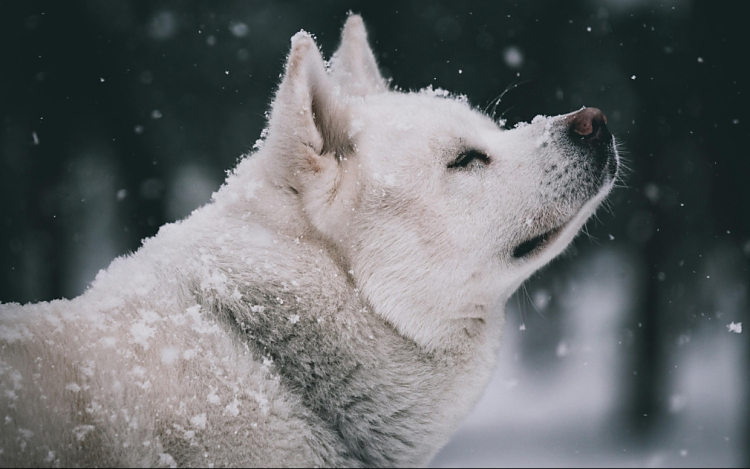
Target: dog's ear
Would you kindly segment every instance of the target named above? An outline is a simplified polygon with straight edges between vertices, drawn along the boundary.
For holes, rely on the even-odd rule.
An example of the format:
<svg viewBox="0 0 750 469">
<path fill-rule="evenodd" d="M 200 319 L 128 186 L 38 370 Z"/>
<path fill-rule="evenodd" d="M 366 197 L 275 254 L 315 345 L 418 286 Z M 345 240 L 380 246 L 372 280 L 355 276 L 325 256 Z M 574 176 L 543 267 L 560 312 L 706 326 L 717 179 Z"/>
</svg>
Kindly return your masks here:
<svg viewBox="0 0 750 469">
<path fill-rule="evenodd" d="M 269 127 L 268 143 L 275 146 L 283 155 L 306 155 L 304 164 L 314 169 L 320 162 L 315 160 L 340 158 L 350 151 L 352 146 L 349 135 L 350 120 L 348 110 L 336 97 L 322 57 L 315 42 L 309 34 L 301 31 L 292 37 L 292 45 L 285 69 L 285 73 L 272 106 Z"/>
<path fill-rule="evenodd" d="M 307 218 L 320 233 L 331 236 L 342 212 L 340 192 L 347 190 L 349 179 L 344 176 L 355 147 L 350 136 L 351 116 L 343 96 L 339 96 L 326 69 L 324 61 L 313 39 L 307 33 L 301 32 L 294 36 L 283 79 L 272 106 L 266 146 L 272 147 L 276 157 L 272 166 L 276 183 L 285 186 L 292 193 L 299 196 Z"/>
<path fill-rule="evenodd" d="M 368 44 L 366 30 L 361 16 L 352 14 L 347 20 L 342 31 L 340 47 L 333 55 L 331 61 L 331 71 L 334 82 L 341 87 L 342 91 L 351 96 L 361 96 L 385 91 L 387 87 L 386 80 L 381 76 L 373 53 Z"/>
</svg>

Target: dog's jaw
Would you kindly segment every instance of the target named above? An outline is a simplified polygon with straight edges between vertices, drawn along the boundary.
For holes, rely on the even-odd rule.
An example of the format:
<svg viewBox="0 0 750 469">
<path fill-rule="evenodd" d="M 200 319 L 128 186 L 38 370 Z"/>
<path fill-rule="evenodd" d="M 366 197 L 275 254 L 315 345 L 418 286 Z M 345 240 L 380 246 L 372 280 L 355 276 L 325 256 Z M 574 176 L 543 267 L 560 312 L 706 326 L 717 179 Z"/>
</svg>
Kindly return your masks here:
<svg viewBox="0 0 750 469">
<path fill-rule="evenodd" d="M 620 158 L 613 141 L 613 158 L 609 165 L 614 165 L 614 171 L 606 173 L 604 182 L 596 195 L 585 202 L 572 218 L 556 229 L 540 250 L 525 261 L 520 269 L 520 278 L 510 286 L 507 296 L 508 297 L 534 272 L 550 262 L 567 248 L 578 235 L 590 217 L 594 215 L 600 206 L 610 193 L 616 182 Z"/>
</svg>

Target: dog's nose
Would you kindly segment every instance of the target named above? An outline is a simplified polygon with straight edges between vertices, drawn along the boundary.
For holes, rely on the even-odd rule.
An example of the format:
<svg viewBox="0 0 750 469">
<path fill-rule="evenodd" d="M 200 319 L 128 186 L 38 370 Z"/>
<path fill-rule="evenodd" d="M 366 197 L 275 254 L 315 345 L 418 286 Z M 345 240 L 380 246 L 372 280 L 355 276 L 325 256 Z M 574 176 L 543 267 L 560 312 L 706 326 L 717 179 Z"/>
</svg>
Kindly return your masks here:
<svg viewBox="0 0 750 469">
<path fill-rule="evenodd" d="M 597 140 L 607 142 L 611 141 L 611 135 L 606 127 L 607 119 L 603 112 L 596 108 L 585 108 L 565 118 L 571 134 L 591 143 L 598 143 Z"/>
<path fill-rule="evenodd" d="M 567 126 L 568 137 L 576 144 L 586 148 L 588 154 L 592 157 L 595 162 L 597 167 L 604 168 L 610 155 L 610 148 L 612 144 L 612 136 L 606 125 L 607 119 L 603 112 L 596 108 L 584 108 L 577 112 L 566 117 L 564 122 Z"/>
</svg>

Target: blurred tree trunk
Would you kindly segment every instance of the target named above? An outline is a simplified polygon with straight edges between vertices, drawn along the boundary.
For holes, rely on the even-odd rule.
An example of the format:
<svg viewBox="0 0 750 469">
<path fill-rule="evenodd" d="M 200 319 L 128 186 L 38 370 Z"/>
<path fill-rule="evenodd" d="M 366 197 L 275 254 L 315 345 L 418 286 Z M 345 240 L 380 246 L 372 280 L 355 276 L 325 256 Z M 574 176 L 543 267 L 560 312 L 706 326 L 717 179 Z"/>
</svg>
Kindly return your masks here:
<svg viewBox="0 0 750 469">
<path fill-rule="evenodd" d="M 746 398 L 745 409 L 744 442 L 744 460 L 743 467 L 750 467 L 750 376 L 746 373 L 746 377 L 745 394 Z M 750 340 L 746 340 L 746 371 L 750 366 Z M 750 328 L 750 323 L 745 326 Z M 750 292 L 750 283 L 748 286 Z"/>
<path fill-rule="evenodd" d="M 657 261 L 664 250 L 661 236 L 655 236 L 647 244 L 644 251 L 646 261 L 645 278 L 641 306 L 635 315 L 633 327 L 634 335 L 634 346 L 633 363 L 629 370 L 633 375 L 631 381 L 631 398 L 628 418 L 630 430 L 633 437 L 642 442 L 648 441 L 653 431 L 655 423 L 663 416 L 663 410 L 659 396 L 660 380 L 663 369 L 663 349 L 661 345 L 659 290 Z"/>
</svg>

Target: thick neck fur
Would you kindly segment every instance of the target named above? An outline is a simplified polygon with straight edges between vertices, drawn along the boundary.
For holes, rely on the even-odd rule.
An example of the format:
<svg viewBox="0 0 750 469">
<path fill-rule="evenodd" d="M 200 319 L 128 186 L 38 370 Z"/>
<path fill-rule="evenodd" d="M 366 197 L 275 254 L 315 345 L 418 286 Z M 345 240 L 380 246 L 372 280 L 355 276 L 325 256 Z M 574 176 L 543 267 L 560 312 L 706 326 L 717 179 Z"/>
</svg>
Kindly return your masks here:
<svg viewBox="0 0 750 469">
<path fill-rule="evenodd" d="M 368 466 L 400 466 L 426 463 L 433 454 L 436 441 L 444 442 L 475 400 L 489 376 L 495 349 L 483 339 L 457 353 L 453 351 L 428 352 L 399 334 L 354 294 L 343 300 L 330 293 L 337 285 L 300 280 L 296 287 L 283 286 L 273 281 L 239 290 L 249 303 L 226 305 L 209 301 L 215 314 L 225 317 L 240 337 L 246 337 L 256 359 L 270 358 L 283 386 L 296 395 L 332 432 L 340 437 L 346 448 L 346 459 Z M 261 310 L 252 308 L 251 304 L 267 305 Z M 343 277 L 341 283 L 350 282 Z"/>
<path fill-rule="evenodd" d="M 367 304 L 347 268 L 346 258 L 297 222 L 295 194 L 267 174 L 265 178 L 252 170 L 264 164 L 262 153 L 254 166 L 250 161 L 241 166 L 216 200 L 221 210 L 239 210 L 233 203 L 222 204 L 225 200 L 248 206 L 243 210 L 269 222 L 273 239 L 266 247 L 247 254 L 254 259 L 256 267 L 244 272 L 225 273 L 241 294 L 242 301 L 207 295 L 202 300 L 241 337 L 246 337 L 256 358 L 271 358 L 281 383 L 298 396 L 346 445 L 347 456 L 367 466 L 425 464 L 436 450 L 435 441 L 444 442 L 478 397 L 491 371 L 503 321 L 502 311 L 493 311 L 491 321 L 457 320 L 445 342 L 450 348 L 428 350 L 402 335 L 379 315 L 377 304 Z M 262 197 L 236 198 L 231 184 L 241 182 L 243 187 L 250 185 L 265 193 Z M 274 201 L 264 206 L 256 205 L 255 200 Z M 231 262 L 217 259 L 218 264 Z M 293 265 L 284 265 L 293 258 Z"/>
</svg>

